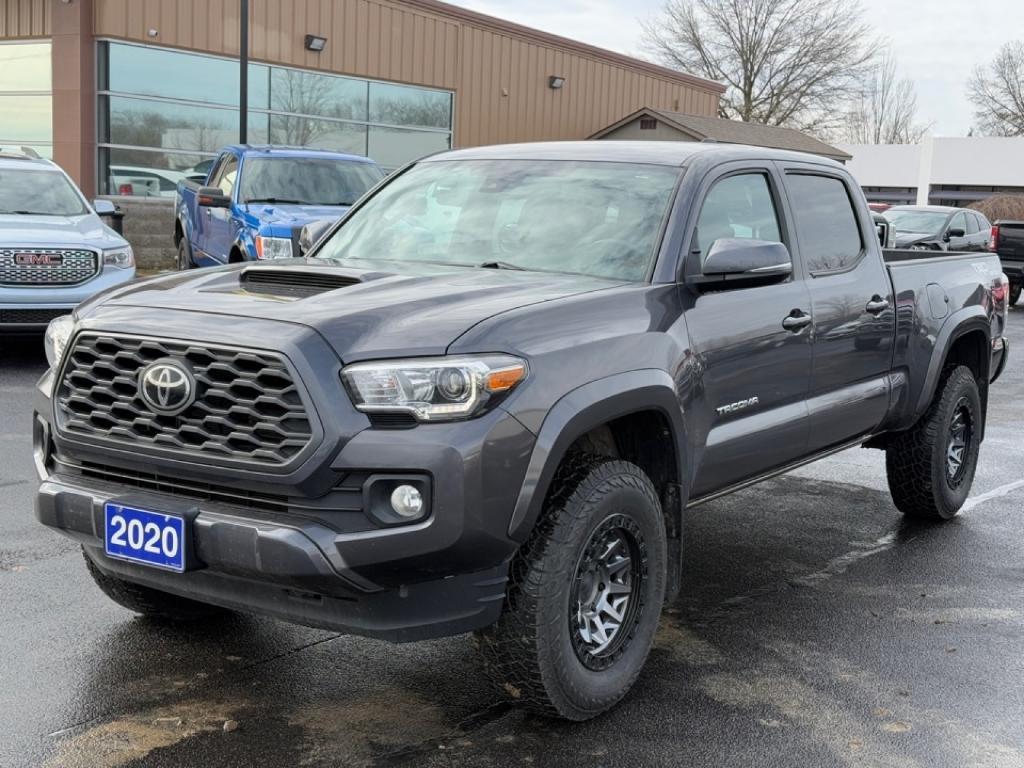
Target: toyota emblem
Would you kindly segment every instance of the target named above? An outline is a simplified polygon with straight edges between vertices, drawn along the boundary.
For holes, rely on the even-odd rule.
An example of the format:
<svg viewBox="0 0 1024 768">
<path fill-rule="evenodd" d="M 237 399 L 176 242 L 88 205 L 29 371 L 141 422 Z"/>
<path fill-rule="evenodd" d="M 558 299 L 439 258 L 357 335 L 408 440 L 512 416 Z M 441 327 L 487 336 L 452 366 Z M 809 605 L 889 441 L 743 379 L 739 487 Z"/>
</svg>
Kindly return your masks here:
<svg viewBox="0 0 1024 768">
<path fill-rule="evenodd" d="M 139 375 L 139 391 L 141 398 L 154 412 L 164 415 L 178 415 L 191 405 L 195 398 L 195 380 L 188 368 L 177 360 L 167 359 L 155 361 L 144 368 Z"/>
</svg>

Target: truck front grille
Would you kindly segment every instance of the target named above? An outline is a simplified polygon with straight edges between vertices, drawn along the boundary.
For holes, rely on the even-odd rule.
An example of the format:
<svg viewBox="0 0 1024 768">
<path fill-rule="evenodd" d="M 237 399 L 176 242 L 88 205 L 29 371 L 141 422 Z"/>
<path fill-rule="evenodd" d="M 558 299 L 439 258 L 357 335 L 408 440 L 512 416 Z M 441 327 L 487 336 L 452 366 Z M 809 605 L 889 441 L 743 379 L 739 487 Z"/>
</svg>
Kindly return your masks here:
<svg viewBox="0 0 1024 768">
<path fill-rule="evenodd" d="M 83 249 L 51 249 L 26 247 L 0 249 L 0 285 L 11 287 L 39 285 L 74 285 L 86 282 L 97 274 L 101 266 L 96 252 Z"/>
<path fill-rule="evenodd" d="M 56 421 L 64 435 L 116 443 L 140 452 L 186 454 L 185 458 L 219 459 L 224 463 L 239 463 L 269 466 L 290 464 L 313 440 L 312 422 L 298 384 L 284 358 L 274 353 L 144 337 L 84 333 L 78 336 L 67 357 L 56 398 Z M 186 369 L 194 381 L 194 400 L 181 412 L 174 415 L 159 414 L 145 399 L 140 389 L 140 375 L 149 364 L 162 360 L 174 361 Z"/>
<path fill-rule="evenodd" d="M 0 325 L 19 325 L 44 326 L 57 317 L 70 314 L 71 309 L 0 309 Z"/>
</svg>

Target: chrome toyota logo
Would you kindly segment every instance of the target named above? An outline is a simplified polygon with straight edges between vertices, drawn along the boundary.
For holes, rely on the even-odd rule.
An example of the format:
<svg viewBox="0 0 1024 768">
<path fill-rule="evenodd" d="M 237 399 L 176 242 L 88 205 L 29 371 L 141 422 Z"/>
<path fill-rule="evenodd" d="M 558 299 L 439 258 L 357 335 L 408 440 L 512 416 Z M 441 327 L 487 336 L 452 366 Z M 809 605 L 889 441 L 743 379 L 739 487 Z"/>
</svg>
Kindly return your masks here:
<svg viewBox="0 0 1024 768">
<path fill-rule="evenodd" d="M 181 363 L 175 360 L 159 360 L 145 367 L 139 374 L 139 392 L 142 399 L 154 412 L 165 415 L 177 415 L 186 409 L 195 400 L 195 381 L 190 371 Z"/>
</svg>

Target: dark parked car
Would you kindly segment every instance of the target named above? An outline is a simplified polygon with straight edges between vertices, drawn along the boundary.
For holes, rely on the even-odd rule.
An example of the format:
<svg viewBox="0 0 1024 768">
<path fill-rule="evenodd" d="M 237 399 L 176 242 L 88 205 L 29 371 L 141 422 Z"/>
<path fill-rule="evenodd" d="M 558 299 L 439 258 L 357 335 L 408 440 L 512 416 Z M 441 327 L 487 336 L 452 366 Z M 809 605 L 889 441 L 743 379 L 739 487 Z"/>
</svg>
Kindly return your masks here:
<svg viewBox="0 0 1024 768">
<path fill-rule="evenodd" d="M 364 198 L 301 260 L 236 265 L 151 278 L 101 296 L 50 328 L 50 370 L 39 383 L 34 432 L 38 519 L 82 544 L 91 576 L 112 599 L 140 613 L 187 621 L 230 608 L 399 642 L 475 631 L 485 667 L 500 694 L 546 714 L 583 721 L 612 707 L 633 686 L 650 650 L 663 604 L 681 588 L 683 510 L 852 445 L 884 449 L 892 498 L 903 514 L 936 522 L 954 517 L 970 492 L 985 426 L 988 387 L 1005 365 L 1006 279 L 994 254 L 943 255 L 883 250 L 859 186 L 841 164 L 809 155 L 751 147 L 677 142 L 578 142 L 479 148 L 434 155 L 398 172 Z"/>
<path fill-rule="evenodd" d="M 1016 305 L 1020 298 L 1024 281 L 1024 221 L 997 220 L 992 228 L 991 235 L 990 249 L 998 253 L 1004 272 L 1010 280 L 1010 293 L 1009 300 L 1010 306 Z"/>
<path fill-rule="evenodd" d="M 942 206 L 894 206 L 885 211 L 883 215 L 892 222 L 896 231 L 896 247 L 920 250 L 938 250 L 959 252 L 988 250 L 991 225 L 981 213 L 967 209 Z"/>
</svg>

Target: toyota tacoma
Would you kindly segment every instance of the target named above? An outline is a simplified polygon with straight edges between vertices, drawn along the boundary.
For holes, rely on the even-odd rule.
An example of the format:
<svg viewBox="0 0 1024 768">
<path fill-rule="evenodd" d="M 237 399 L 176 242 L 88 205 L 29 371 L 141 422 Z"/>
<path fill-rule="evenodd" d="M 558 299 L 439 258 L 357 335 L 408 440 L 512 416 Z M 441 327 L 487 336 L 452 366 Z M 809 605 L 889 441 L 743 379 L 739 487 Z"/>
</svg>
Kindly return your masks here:
<svg viewBox="0 0 1024 768">
<path fill-rule="evenodd" d="M 108 292 L 50 328 L 49 370 L 39 382 L 34 431 L 38 520 L 81 542 L 88 571 L 107 596 L 138 613 L 185 621 L 232 609 L 396 642 L 473 632 L 496 691 L 538 711 L 578 721 L 592 717 L 619 702 L 640 675 L 665 603 L 679 590 L 685 510 L 852 445 L 884 450 L 893 503 L 906 515 L 938 522 L 955 516 L 969 494 L 983 437 L 989 388 L 1006 363 L 1007 282 L 995 255 L 883 251 L 860 187 L 840 164 L 813 156 L 759 148 L 668 142 L 584 142 L 505 146 L 451 151 L 413 163 L 363 198 L 303 259 L 164 275 Z"/>
</svg>

